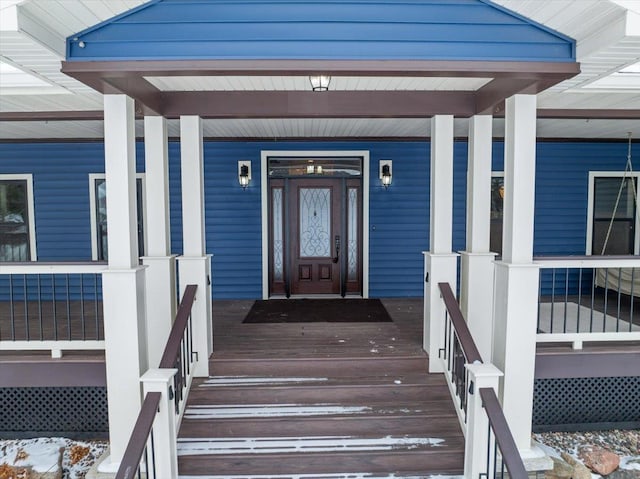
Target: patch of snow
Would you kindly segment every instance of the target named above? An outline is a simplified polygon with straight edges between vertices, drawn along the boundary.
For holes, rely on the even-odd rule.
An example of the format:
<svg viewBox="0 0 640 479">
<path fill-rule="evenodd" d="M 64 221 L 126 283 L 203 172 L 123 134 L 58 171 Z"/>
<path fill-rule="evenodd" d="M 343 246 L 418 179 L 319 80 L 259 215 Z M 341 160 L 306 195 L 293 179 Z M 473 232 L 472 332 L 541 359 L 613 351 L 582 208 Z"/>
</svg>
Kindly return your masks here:
<svg viewBox="0 0 640 479">
<path fill-rule="evenodd" d="M 322 436 L 314 437 L 232 438 L 228 439 L 212 438 L 178 438 L 178 456 L 184 456 L 201 455 L 258 453 L 262 454 L 273 453 L 359 451 L 379 451 L 397 449 L 413 449 L 423 446 L 441 446 L 445 439 L 422 437 L 396 437 L 388 436 L 380 438 L 355 438 L 347 436 Z"/>
<path fill-rule="evenodd" d="M 360 414 L 371 411 L 371 407 L 359 406 L 310 405 L 302 405 L 286 404 L 272 405 L 266 404 L 264 405 L 249 405 L 229 407 L 228 406 L 198 405 L 187 407 L 185 413 L 185 417 L 191 419 L 237 418 L 312 416 L 337 415 Z"/>
<path fill-rule="evenodd" d="M 640 455 L 636 456 L 625 456 L 621 457 L 620 466 L 618 466 L 622 469 L 633 470 L 640 470 Z"/>
<path fill-rule="evenodd" d="M 62 469 L 62 476 L 66 479 L 80 479 L 85 477 L 87 471 L 106 449 L 106 442 L 84 442 L 58 437 L 51 438 L 39 438 L 16 440 L 0 440 L 0 463 L 6 463 L 13 466 L 23 467 L 30 466 L 36 473 L 56 473 Z M 15 461 L 20 450 L 22 459 Z"/>
<path fill-rule="evenodd" d="M 242 377 L 211 377 L 204 382 L 200 387 L 232 386 L 252 385 L 271 385 L 295 383 L 316 382 L 321 382 L 328 381 L 328 378 L 320 378 L 306 377 L 302 378 L 298 377 Z"/>
</svg>

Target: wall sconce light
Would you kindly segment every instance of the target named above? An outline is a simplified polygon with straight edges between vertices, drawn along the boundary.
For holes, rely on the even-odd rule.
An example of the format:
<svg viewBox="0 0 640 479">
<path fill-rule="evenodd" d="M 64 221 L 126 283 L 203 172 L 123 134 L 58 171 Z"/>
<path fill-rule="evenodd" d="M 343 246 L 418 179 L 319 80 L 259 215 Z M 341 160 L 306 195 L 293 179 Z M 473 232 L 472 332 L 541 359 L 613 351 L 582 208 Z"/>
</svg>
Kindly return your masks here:
<svg viewBox="0 0 640 479">
<path fill-rule="evenodd" d="M 391 184 L 392 180 L 392 160 L 380 160 L 379 165 L 379 177 L 383 186 L 386 188 Z"/>
<path fill-rule="evenodd" d="M 309 77 L 313 92 L 320 91 L 328 91 L 330 82 L 331 80 L 331 76 L 325 75 L 314 75 Z"/>
<path fill-rule="evenodd" d="M 251 161 L 238 161 L 238 180 L 240 185 L 244 189 L 246 189 L 250 182 L 251 178 Z"/>
</svg>

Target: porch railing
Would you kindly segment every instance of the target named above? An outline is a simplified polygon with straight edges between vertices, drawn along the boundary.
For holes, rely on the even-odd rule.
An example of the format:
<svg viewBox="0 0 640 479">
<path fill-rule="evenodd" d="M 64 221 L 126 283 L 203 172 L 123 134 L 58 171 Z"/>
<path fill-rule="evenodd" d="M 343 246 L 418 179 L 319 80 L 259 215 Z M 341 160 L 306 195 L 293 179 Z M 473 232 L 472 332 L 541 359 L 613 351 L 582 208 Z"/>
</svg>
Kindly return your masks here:
<svg viewBox="0 0 640 479">
<path fill-rule="evenodd" d="M 619 341 L 640 340 L 640 258 L 636 256 L 576 256 L 574 257 L 536 257 L 533 262 L 540 266 L 539 306 L 538 311 L 538 342 L 572 342 L 574 349 L 580 349 L 584 341 Z"/>
<path fill-rule="evenodd" d="M 439 283 L 440 294 L 446 309 L 444 346 L 440 351 L 440 357 L 445 370 L 445 374 L 465 438 L 465 456 L 464 475 L 466 479 L 492 478 L 526 479 L 528 476 L 495 393 L 501 373 L 493 364 L 484 364 L 449 283 Z"/>
<path fill-rule="evenodd" d="M 107 267 L 106 263 L 89 263 L 67 262 L 56 263 L 34 262 L 0 264 L 0 350 L 50 350 L 53 357 L 60 357 L 63 350 L 104 350 L 104 343 L 102 299 L 102 273 Z"/>
<path fill-rule="evenodd" d="M 152 369 L 146 372 L 141 379 L 145 395 L 143 404 L 115 479 L 130 479 L 134 478 L 161 479 L 177 476 L 177 437 L 176 432 L 180 426 L 194 373 L 194 358 L 197 354 L 193 349 L 191 317 L 191 311 L 195 300 L 197 285 L 187 285 L 184 293 L 158 369 Z"/>
</svg>

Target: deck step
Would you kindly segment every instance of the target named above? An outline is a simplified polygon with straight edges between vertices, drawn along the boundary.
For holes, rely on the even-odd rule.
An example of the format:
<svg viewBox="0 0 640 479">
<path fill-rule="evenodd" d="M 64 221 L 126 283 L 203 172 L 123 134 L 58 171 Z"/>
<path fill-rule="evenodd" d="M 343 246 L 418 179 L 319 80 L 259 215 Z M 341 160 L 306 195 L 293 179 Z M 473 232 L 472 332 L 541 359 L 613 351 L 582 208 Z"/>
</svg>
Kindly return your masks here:
<svg viewBox="0 0 640 479">
<path fill-rule="evenodd" d="M 291 436 L 302 433 L 315 436 L 336 435 L 365 436 L 375 434 L 393 435 L 414 434 L 426 434 L 436 436 L 450 433 L 455 416 L 450 407 L 443 407 L 439 402 L 404 405 L 370 406 L 359 406 L 347 407 L 340 405 L 303 406 L 295 405 L 251 405 L 246 407 L 194 406 L 187 408 L 180 430 L 180 436 L 193 438 L 222 437 L 226 438 L 272 436 Z"/>
<path fill-rule="evenodd" d="M 407 384 L 369 385 L 365 384 L 332 386 L 273 386 L 251 387 L 207 388 L 196 387 L 191 390 L 189 397 L 189 405 L 204 405 L 211 404 L 215 405 L 234 404 L 271 404 L 336 404 L 351 405 L 385 403 L 407 404 L 422 400 L 450 400 L 449 392 L 443 380 L 442 385 Z"/>
<path fill-rule="evenodd" d="M 360 437 L 324 436 L 300 438 L 266 438 L 229 441 L 211 440 L 192 440 L 188 438 L 180 438 L 178 446 L 180 476 L 190 475 L 215 474 L 227 477 L 234 475 L 255 475 L 268 473 L 270 478 L 274 475 L 360 473 L 413 473 L 419 470 L 421 475 L 438 474 L 461 474 L 465 443 L 458 437 L 435 438 L 423 436 L 383 437 Z"/>
<path fill-rule="evenodd" d="M 428 360 L 426 355 L 416 355 L 391 357 L 387 356 L 378 358 L 349 356 L 344 358 L 330 357 L 291 357 L 284 354 L 277 358 L 262 358 L 261 360 L 229 357 L 214 354 L 210 359 L 209 366 L 209 373 L 214 376 L 268 375 L 272 374 L 305 377 L 317 375 L 335 377 L 355 377 L 372 370 L 379 375 L 409 373 L 428 370 Z"/>
</svg>

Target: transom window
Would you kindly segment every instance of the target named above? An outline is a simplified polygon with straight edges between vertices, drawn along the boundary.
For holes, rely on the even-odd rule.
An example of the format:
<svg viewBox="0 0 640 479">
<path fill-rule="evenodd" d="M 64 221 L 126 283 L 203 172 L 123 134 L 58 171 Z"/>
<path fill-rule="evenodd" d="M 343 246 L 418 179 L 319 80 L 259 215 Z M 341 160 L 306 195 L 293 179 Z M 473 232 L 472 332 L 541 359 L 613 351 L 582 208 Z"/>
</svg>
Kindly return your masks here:
<svg viewBox="0 0 640 479">
<path fill-rule="evenodd" d="M 19 262 L 36 260 L 33 206 L 32 175 L 0 175 L 0 262 Z"/>
</svg>

